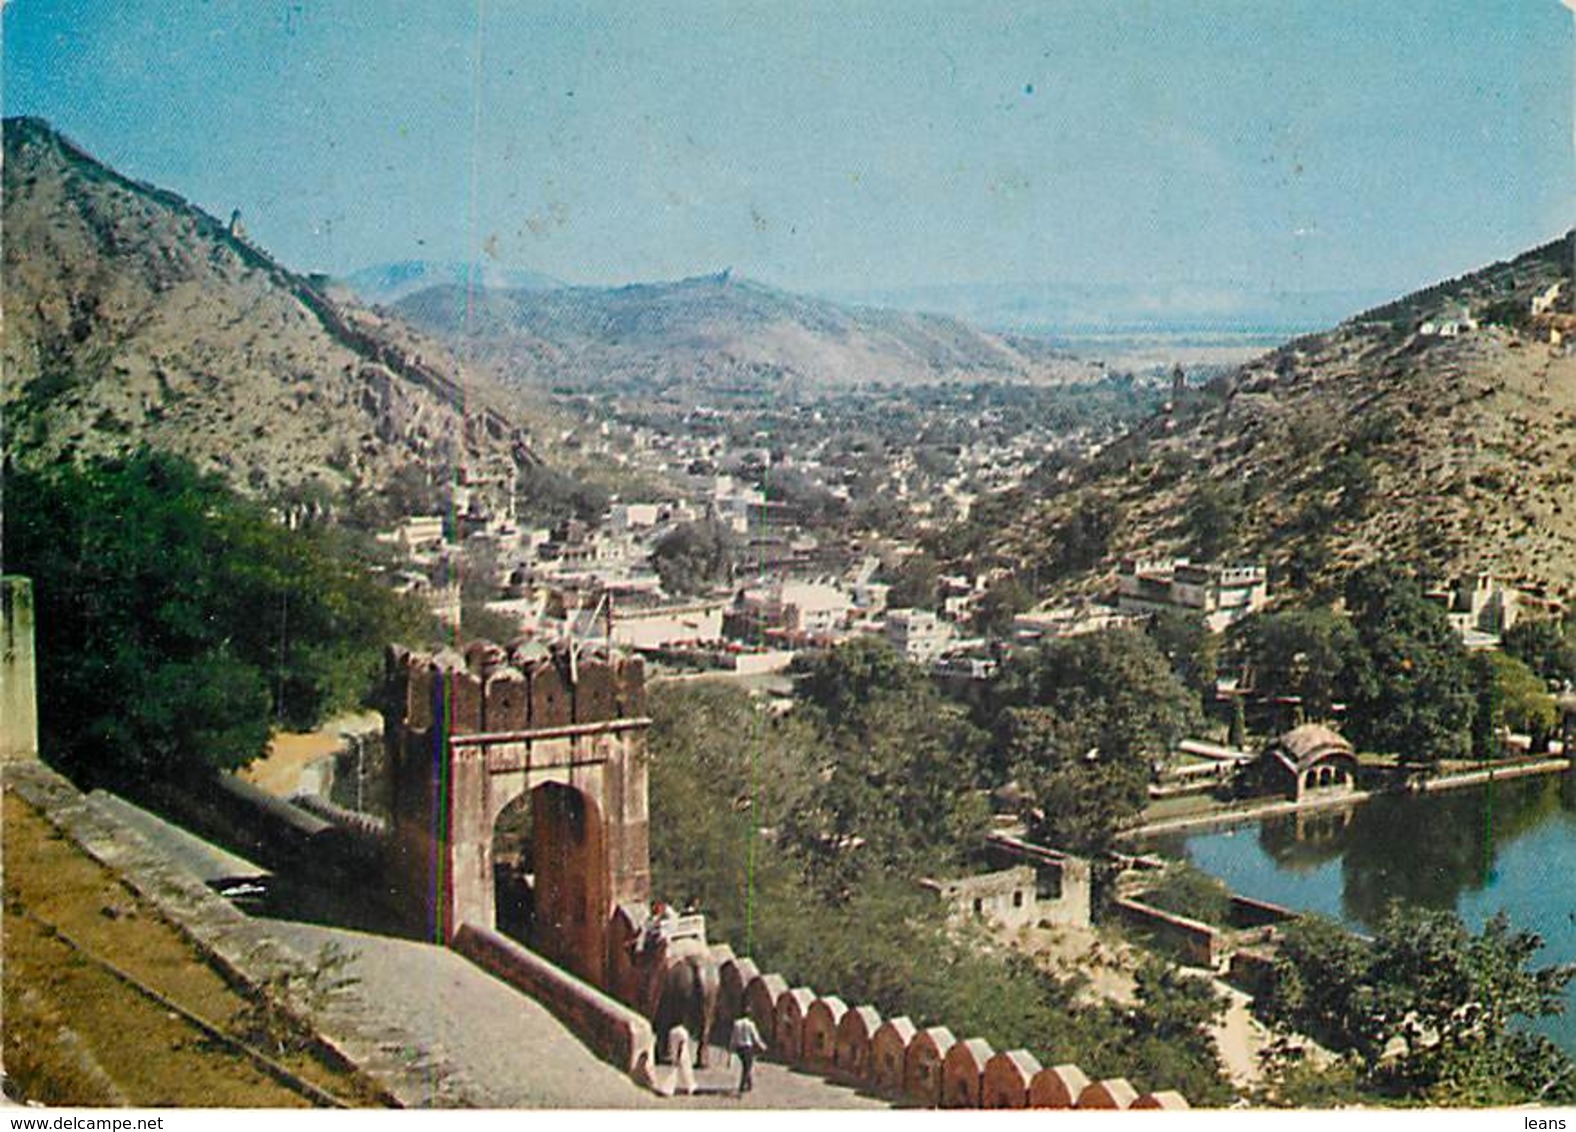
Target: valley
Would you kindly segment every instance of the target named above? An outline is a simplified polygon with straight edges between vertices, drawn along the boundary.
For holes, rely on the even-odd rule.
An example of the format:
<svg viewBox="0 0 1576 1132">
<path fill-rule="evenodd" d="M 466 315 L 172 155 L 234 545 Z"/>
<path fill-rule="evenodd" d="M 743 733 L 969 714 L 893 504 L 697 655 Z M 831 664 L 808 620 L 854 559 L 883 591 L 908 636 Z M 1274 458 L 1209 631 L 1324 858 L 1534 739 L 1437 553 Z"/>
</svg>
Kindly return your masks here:
<svg viewBox="0 0 1576 1132">
<path fill-rule="evenodd" d="M 103 112 L 142 69 L 81 70 L 20 4 L 7 6 L 1 298 L 7 1062 L 48 1039 L 7 1096 L 42 1101 L 532 1107 L 1496 1107 L 1576 1101 L 1566 907 L 1576 696 L 1576 248 L 1559 164 L 1537 164 L 1523 94 L 1560 86 L 1541 71 L 1508 94 L 1499 76 L 1541 59 L 1554 31 L 1483 24 L 1443 86 L 1399 65 L 1432 59 L 1375 12 L 1363 14 L 1365 65 L 1298 47 L 1321 33 L 1310 13 L 1235 12 L 1252 45 L 1188 14 L 1019 12 L 995 30 L 876 5 L 807 22 L 786 11 L 539 9 L 386 18 L 293 5 L 238 34 L 207 10 L 167 25 L 170 76 L 207 75 L 175 122 L 157 90 Z M 131 59 L 126 29 L 154 8 L 128 0 L 123 24 L 76 22 L 84 58 Z M 1435 107 L 1471 145 L 1419 145 Z M 686 1044 L 740 1060 L 689 1079 Z M 1406 100 L 1405 74 L 1436 101 L 1361 107 L 1375 89 Z M 1493 52 L 1519 28 L 1514 67 Z"/>
</svg>

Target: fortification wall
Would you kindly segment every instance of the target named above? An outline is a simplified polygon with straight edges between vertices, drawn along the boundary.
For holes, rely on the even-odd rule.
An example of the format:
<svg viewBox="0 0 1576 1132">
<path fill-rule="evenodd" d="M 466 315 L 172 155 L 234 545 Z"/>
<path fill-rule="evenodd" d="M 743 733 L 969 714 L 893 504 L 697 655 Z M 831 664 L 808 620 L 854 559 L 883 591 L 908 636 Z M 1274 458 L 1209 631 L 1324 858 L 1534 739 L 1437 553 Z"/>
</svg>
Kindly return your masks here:
<svg viewBox="0 0 1576 1132">
<path fill-rule="evenodd" d="M 719 1002 L 712 1033 L 717 1044 L 725 1044 L 734 1019 L 747 1014 L 770 1045 L 763 1056 L 805 1073 L 814 1074 L 913 1106 L 966 1108 L 1001 1107 L 1084 1109 L 1187 1108 L 1186 1100 L 1174 1092 L 1139 1093 L 1124 1078 L 1092 1081 L 1075 1065 L 1043 1066 L 1025 1049 L 998 1052 L 980 1038 L 957 1039 L 946 1027 L 917 1028 L 907 1016 L 886 1020 L 872 1004 L 849 1005 L 841 996 L 791 984 L 779 973 L 761 971 L 755 961 L 719 944 L 707 950 L 714 959 L 719 957 Z M 641 928 L 628 906 L 618 910 L 609 938 L 632 940 Z"/>
<path fill-rule="evenodd" d="M 1111 906 L 1128 922 L 1155 935 L 1163 942 L 1175 948 L 1187 963 L 1215 970 L 1220 965 L 1224 934 L 1208 924 L 1169 912 L 1128 897 L 1119 897 L 1112 900 Z"/>
<path fill-rule="evenodd" d="M 605 1058 L 636 1075 L 666 1036 L 653 1034 L 638 1001 L 644 981 L 629 957 L 650 900 L 644 753 L 644 680 L 639 661 L 504 649 L 482 643 L 458 653 L 421 654 L 391 649 L 387 661 L 385 736 L 393 776 L 392 875 L 411 897 L 430 893 L 433 933 L 487 969 L 538 998 Z M 1074 1066 L 1041 1067 L 1026 1050 L 996 1052 L 980 1038 L 954 1039 L 943 1027 L 919 1031 L 905 1018 L 888 1025 L 874 1007 L 794 985 L 723 946 L 705 947 L 702 956 L 718 966 L 722 1005 L 712 1032 L 723 1043 L 735 1017 L 748 1012 L 772 1046 L 766 1055 L 797 1068 L 896 1097 L 912 1091 L 920 1067 L 927 1092 L 907 1099 L 928 1105 L 1093 1108 L 1176 1107 L 1175 1094 L 1138 1095 L 1123 1079 L 1091 1082 Z M 543 805 L 533 805 L 534 837 L 550 829 L 554 854 L 570 862 L 558 879 L 544 879 L 545 855 L 537 852 L 537 917 L 547 930 L 527 948 L 494 932 L 490 859 L 493 822 L 509 800 L 534 789 L 533 802 L 557 796 L 547 787 L 570 787 L 585 806 L 555 820 Z M 1053 867 L 1087 920 L 1087 869 L 1060 854 L 1034 864 Z"/>
</svg>

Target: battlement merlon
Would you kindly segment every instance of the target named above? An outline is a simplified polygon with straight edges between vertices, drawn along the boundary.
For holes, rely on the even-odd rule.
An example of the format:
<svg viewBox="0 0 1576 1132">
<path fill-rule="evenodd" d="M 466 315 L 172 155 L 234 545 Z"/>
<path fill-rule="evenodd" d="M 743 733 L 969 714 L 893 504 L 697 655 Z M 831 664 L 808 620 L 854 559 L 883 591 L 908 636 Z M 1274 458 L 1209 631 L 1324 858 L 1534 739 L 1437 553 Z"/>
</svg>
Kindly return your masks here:
<svg viewBox="0 0 1576 1132">
<path fill-rule="evenodd" d="M 384 713 L 387 720 L 409 732 L 430 732 L 436 725 L 453 741 L 469 736 L 497 736 L 500 741 L 569 736 L 610 730 L 596 725 L 623 725 L 612 730 L 645 725 L 645 667 L 639 658 L 585 651 L 572 658 L 568 649 L 526 645 L 507 651 L 485 640 L 469 644 L 463 655 L 448 648 L 431 655 L 391 645 L 385 657 Z"/>
</svg>

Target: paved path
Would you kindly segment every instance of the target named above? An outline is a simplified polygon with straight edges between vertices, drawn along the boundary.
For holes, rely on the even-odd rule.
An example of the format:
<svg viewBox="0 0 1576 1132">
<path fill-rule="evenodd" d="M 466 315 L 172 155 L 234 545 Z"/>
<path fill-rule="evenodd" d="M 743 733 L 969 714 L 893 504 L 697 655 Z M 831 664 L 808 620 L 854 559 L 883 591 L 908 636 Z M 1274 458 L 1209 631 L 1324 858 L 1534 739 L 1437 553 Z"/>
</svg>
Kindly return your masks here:
<svg viewBox="0 0 1576 1132">
<path fill-rule="evenodd" d="M 757 1064 L 755 1091 L 741 1098 L 733 1094 L 739 1070 L 719 1053 L 712 1068 L 697 1072 L 700 1095 L 667 1099 L 656 1096 L 597 1058 L 545 1008 L 446 948 L 411 940 L 287 918 L 261 919 L 284 944 L 303 956 L 314 957 L 325 944 L 336 944 L 354 957 L 346 973 L 360 980 L 355 990 L 435 1051 L 453 1061 L 498 1107 L 601 1108 L 701 1107 L 708 1108 L 816 1108 L 888 1107 L 883 1101 L 774 1064 Z M 185 870 L 204 882 L 241 877 L 268 877 L 267 870 L 223 850 L 116 796 L 96 793 L 94 803 L 140 833 Z"/>
</svg>

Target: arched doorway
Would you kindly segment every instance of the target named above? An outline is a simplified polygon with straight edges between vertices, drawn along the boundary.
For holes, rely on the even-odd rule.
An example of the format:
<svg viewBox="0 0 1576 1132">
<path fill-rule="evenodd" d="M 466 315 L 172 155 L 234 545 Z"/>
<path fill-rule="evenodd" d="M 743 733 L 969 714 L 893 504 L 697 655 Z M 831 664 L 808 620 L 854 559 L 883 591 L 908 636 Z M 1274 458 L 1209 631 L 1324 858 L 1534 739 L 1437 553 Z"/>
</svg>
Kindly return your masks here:
<svg viewBox="0 0 1576 1132">
<path fill-rule="evenodd" d="M 497 930 L 527 945 L 531 942 L 534 919 L 535 885 L 533 801 L 530 793 L 523 793 L 504 807 L 495 820 L 492 837 L 491 855 L 494 889 L 494 925 Z"/>
<path fill-rule="evenodd" d="M 547 782 L 530 792 L 534 907 L 531 942 L 544 955 L 590 981 L 601 983 L 605 921 L 611 904 L 604 821 L 598 805 L 580 790 L 558 782 Z"/>
</svg>

